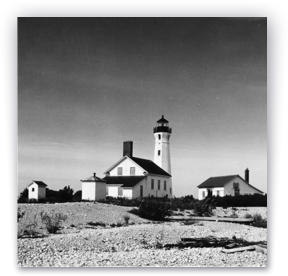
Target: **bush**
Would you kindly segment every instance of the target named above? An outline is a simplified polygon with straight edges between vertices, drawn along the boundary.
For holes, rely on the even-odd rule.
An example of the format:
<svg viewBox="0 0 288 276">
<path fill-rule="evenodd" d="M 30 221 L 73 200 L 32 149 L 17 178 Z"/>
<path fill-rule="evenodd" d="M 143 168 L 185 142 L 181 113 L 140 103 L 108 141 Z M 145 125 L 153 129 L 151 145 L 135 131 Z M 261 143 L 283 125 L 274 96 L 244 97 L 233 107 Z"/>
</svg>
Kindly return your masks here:
<svg viewBox="0 0 288 276">
<path fill-rule="evenodd" d="M 70 186 L 66 186 L 62 189 L 60 189 L 58 193 L 59 193 L 59 197 L 62 202 L 71 202 L 73 199 L 73 189 L 70 188 Z"/>
<path fill-rule="evenodd" d="M 182 210 L 186 209 L 188 210 L 192 210 L 194 209 L 196 204 L 197 204 L 198 200 L 194 199 L 195 198 L 191 195 L 189 195 L 187 196 L 178 198 L 174 198 L 170 199 L 171 204 L 170 208 L 172 209 L 170 210 L 178 210 L 178 209 Z"/>
<path fill-rule="evenodd" d="M 196 202 L 194 209 L 195 214 L 198 216 L 209 216 L 213 215 L 213 213 L 212 211 L 215 207 L 214 198 L 212 197 L 208 197 L 204 199 L 204 200 Z"/>
<path fill-rule="evenodd" d="M 101 200 L 100 200 L 97 202 L 103 203 L 116 205 L 123 206 L 136 207 L 140 205 L 141 201 L 140 199 L 130 199 L 118 197 L 117 198 L 111 197 L 106 197 L 105 199 Z"/>
<path fill-rule="evenodd" d="M 57 213 L 50 215 L 47 213 L 41 212 L 40 214 L 43 224 L 45 225 L 48 232 L 51 233 L 55 234 L 61 227 L 62 222 L 66 220 L 67 218 L 67 216 L 60 213 Z"/>
<path fill-rule="evenodd" d="M 251 214 L 247 213 L 244 215 L 244 218 L 248 218 L 246 219 L 251 218 L 253 217 Z"/>
<path fill-rule="evenodd" d="M 99 226 L 104 227 L 107 225 L 105 223 L 101 222 L 91 222 L 93 221 L 89 222 L 86 224 L 93 226 Z"/>
<path fill-rule="evenodd" d="M 75 192 L 73 196 L 73 202 L 80 202 L 82 199 L 82 191 L 80 190 L 76 192 Z"/>
<path fill-rule="evenodd" d="M 24 217 L 25 213 L 24 211 L 20 211 L 20 208 L 18 208 L 17 211 L 17 222 L 21 221 L 19 220 L 22 219 Z"/>
<path fill-rule="evenodd" d="M 152 220 L 156 220 L 161 221 L 165 220 L 166 216 L 170 215 L 170 206 L 169 201 L 162 199 L 157 198 L 153 199 L 152 198 L 148 199 L 144 199 L 140 205 L 137 213 L 140 217 Z"/>
<path fill-rule="evenodd" d="M 27 203 L 28 201 L 28 190 L 26 187 L 20 194 L 20 195 L 17 202 L 20 203 Z"/>
<path fill-rule="evenodd" d="M 17 237 L 20 238 L 27 238 L 25 237 L 34 238 L 39 237 L 44 235 L 41 230 L 41 223 L 39 218 L 39 214 L 30 215 L 19 210 L 18 209 L 17 219 L 18 217 L 18 222 Z"/>
<path fill-rule="evenodd" d="M 123 218 L 125 222 L 126 226 L 127 225 L 129 224 L 130 216 L 128 215 L 124 215 Z"/>
<path fill-rule="evenodd" d="M 214 197 L 214 201 L 216 206 L 225 208 L 230 207 L 254 207 L 252 206 L 259 207 L 267 207 L 267 195 L 255 194 L 253 195 L 248 195 L 230 196 L 218 197 Z"/>
<path fill-rule="evenodd" d="M 264 228 L 267 228 L 267 220 L 263 218 L 262 217 L 260 214 L 255 214 L 254 216 L 253 214 L 253 219 L 252 226 Z"/>
</svg>

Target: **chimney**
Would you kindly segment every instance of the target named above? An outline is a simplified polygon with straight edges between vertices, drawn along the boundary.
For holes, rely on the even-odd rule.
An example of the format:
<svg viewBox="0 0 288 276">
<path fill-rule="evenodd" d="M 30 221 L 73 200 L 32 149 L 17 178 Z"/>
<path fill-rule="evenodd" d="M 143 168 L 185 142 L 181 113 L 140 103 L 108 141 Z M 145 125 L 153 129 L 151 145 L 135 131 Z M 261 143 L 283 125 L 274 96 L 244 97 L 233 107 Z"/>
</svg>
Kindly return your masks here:
<svg viewBox="0 0 288 276">
<path fill-rule="evenodd" d="M 245 180 L 249 185 L 249 170 L 250 169 L 246 168 L 245 173 Z"/>
<path fill-rule="evenodd" d="M 124 141 L 123 144 L 123 156 L 128 155 L 126 156 L 132 157 L 133 155 L 133 141 Z"/>
<path fill-rule="evenodd" d="M 95 180 L 96 177 L 96 173 L 94 171 L 93 176 Z"/>
</svg>

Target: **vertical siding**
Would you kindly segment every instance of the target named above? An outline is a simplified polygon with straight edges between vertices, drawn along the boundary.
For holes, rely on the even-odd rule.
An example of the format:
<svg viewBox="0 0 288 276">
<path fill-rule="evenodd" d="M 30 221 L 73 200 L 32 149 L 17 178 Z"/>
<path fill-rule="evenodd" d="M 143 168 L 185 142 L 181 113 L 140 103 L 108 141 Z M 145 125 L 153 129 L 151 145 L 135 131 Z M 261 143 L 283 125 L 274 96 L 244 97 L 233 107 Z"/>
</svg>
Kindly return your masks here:
<svg viewBox="0 0 288 276">
<path fill-rule="evenodd" d="M 96 193 L 95 197 L 97 201 L 98 200 L 105 199 L 106 195 L 106 183 L 102 182 L 97 182 L 96 185 Z"/>
<path fill-rule="evenodd" d="M 46 187 L 42 187 L 38 186 L 38 199 L 42 199 L 46 198 Z"/>
</svg>

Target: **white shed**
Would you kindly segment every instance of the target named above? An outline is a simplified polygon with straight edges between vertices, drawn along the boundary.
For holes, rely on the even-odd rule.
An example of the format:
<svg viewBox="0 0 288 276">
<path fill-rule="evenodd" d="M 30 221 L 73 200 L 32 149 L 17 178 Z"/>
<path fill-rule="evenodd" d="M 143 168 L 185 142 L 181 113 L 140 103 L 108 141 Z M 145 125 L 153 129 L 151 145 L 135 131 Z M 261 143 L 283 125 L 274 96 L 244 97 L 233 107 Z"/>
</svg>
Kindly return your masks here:
<svg viewBox="0 0 288 276">
<path fill-rule="evenodd" d="M 41 181 L 37 181 L 33 180 L 28 186 L 28 198 L 29 200 L 33 199 L 39 201 L 37 200 L 42 199 L 46 198 L 46 190 L 47 184 Z"/>
<path fill-rule="evenodd" d="M 106 195 L 106 182 L 102 179 L 96 176 L 95 172 L 92 176 L 86 179 L 81 180 L 82 184 L 82 200 L 94 201 L 97 200 L 105 199 Z"/>
</svg>

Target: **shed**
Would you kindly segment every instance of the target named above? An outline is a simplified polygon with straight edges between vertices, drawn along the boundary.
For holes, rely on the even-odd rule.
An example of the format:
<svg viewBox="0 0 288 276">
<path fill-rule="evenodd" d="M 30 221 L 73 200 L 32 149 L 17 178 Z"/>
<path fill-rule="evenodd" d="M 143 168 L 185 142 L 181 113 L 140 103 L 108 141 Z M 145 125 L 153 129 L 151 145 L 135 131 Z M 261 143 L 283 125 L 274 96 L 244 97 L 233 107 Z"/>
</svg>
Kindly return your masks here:
<svg viewBox="0 0 288 276">
<path fill-rule="evenodd" d="M 46 191 L 47 183 L 46 185 L 43 181 L 33 180 L 28 186 L 28 198 L 29 200 L 33 199 L 39 201 L 37 200 L 42 199 L 46 198 Z"/>
<path fill-rule="evenodd" d="M 82 200 L 94 201 L 97 200 L 105 199 L 106 195 L 106 181 L 96 176 L 96 172 L 95 174 L 94 172 L 92 176 L 85 179 L 81 180 L 82 184 Z"/>
</svg>

